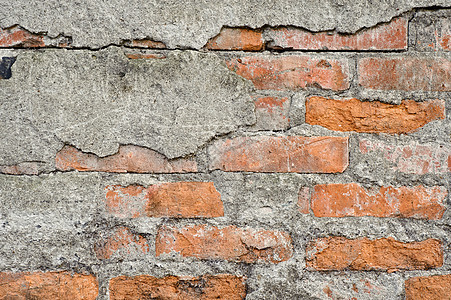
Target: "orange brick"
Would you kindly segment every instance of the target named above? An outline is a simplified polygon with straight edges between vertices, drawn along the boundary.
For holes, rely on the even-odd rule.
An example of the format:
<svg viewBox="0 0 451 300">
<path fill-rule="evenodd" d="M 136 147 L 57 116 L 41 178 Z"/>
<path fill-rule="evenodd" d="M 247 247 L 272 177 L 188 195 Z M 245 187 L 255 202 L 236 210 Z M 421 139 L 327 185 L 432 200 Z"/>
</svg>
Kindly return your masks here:
<svg viewBox="0 0 451 300">
<path fill-rule="evenodd" d="M 252 229 L 245 229 L 234 226 L 230 226 L 220 229 L 216 227 L 203 225 L 195 225 L 193 226 L 187 226 L 179 229 L 174 227 L 163 226 L 158 231 L 156 239 L 156 255 L 159 256 L 167 253 L 176 252 L 185 257 L 193 257 L 201 259 L 222 259 L 231 261 L 252 263 L 256 262 L 277 263 L 288 260 L 293 254 L 291 237 L 286 232 Z"/>
<path fill-rule="evenodd" d="M 220 195 L 214 186 L 213 182 L 177 182 L 153 185 L 147 188 L 138 185 L 134 185 L 123 187 L 118 185 L 108 186 L 105 188 L 106 196 L 106 206 L 109 213 L 122 218 L 133 218 L 145 216 L 152 217 L 200 218 L 219 217 L 224 215 L 223 206 Z"/>
<path fill-rule="evenodd" d="M 378 101 L 368 102 L 359 101 L 358 99 L 340 100 L 328 99 L 321 97 L 314 96 L 309 98 L 306 102 L 306 123 L 323 126 L 331 130 L 342 131 L 350 131 L 376 133 L 386 133 L 399 134 L 412 132 L 432 121 L 436 120 L 445 119 L 445 103 L 441 100 L 418 102 L 411 100 L 402 101 L 400 105 L 387 104 Z"/>
<path fill-rule="evenodd" d="M 249 29 L 239 28 L 223 28 L 219 34 L 213 38 L 208 41 L 204 48 L 211 50 L 231 50 L 254 51 L 261 51 L 264 47 L 264 43 L 261 31 Z"/>
<path fill-rule="evenodd" d="M 184 158 L 169 160 L 163 155 L 155 151 L 143 147 L 133 146 L 120 146 L 118 153 L 107 157 L 99 157 L 93 154 L 85 153 L 71 146 L 65 146 L 56 154 L 56 169 L 64 171 L 68 171 L 72 170 L 85 171 L 115 172 L 120 173 L 130 172 L 139 173 L 176 173 L 197 172 L 197 165 L 194 159 L 186 159 Z"/>
<path fill-rule="evenodd" d="M 38 175 L 39 171 L 38 163 L 34 162 L 23 162 L 25 163 L 20 163 L 16 165 L 2 166 L 0 166 L 0 173 L 6 174 L 17 175 L 25 174 L 28 175 Z"/>
<path fill-rule="evenodd" d="M 444 145 L 428 143 L 422 144 L 414 142 L 404 145 L 398 145 L 394 143 L 389 143 L 381 141 L 375 140 L 362 139 L 359 143 L 359 149 L 361 153 L 375 155 L 393 165 L 392 169 L 403 173 L 423 175 L 424 174 L 446 174 L 450 165 L 449 162 L 449 155 L 451 155 L 451 147 L 448 145 Z"/>
<path fill-rule="evenodd" d="M 162 49 L 166 48 L 166 46 L 163 42 L 155 41 L 148 39 L 142 39 L 138 40 L 132 40 L 131 42 L 127 43 L 128 46 L 133 47 L 139 48 L 156 49 Z"/>
<path fill-rule="evenodd" d="M 405 243 L 397 241 L 392 238 L 385 238 L 374 240 L 369 240 L 368 238 L 352 239 L 348 239 L 341 237 L 329 237 L 318 239 L 309 243 L 306 249 L 306 264 L 308 268 L 319 270 L 381 270 L 390 272 L 400 270 L 423 270 L 440 267 L 443 263 L 443 256 L 442 243 L 434 239 L 429 239 L 424 241 Z"/>
<path fill-rule="evenodd" d="M 135 255 L 133 254 L 141 255 L 149 252 L 149 246 L 145 238 L 139 235 L 133 234 L 128 228 L 124 227 L 119 227 L 109 236 L 104 238 L 100 238 L 94 245 L 94 251 L 98 259 L 102 260 L 111 258 L 115 255 Z"/>
<path fill-rule="evenodd" d="M 98 283 L 96 278 L 92 275 L 74 274 L 67 272 L 36 272 L 32 273 L 28 272 L 20 273 L 15 273 L 5 272 L 0 274 L 0 299 L 49 299 L 72 300 L 83 300 L 96 299 L 98 292 Z"/>
<path fill-rule="evenodd" d="M 125 53 L 126 57 L 130 59 L 162 59 L 166 58 L 166 56 L 162 54 L 156 53 Z"/>
<path fill-rule="evenodd" d="M 298 211 L 303 214 L 309 214 L 310 210 L 310 188 L 306 187 L 301 187 L 298 194 Z"/>
<path fill-rule="evenodd" d="M 327 59 L 323 59 L 315 57 L 294 55 L 286 56 L 251 56 L 232 59 L 226 62 L 228 67 L 239 75 L 253 82 L 254 86 L 258 89 L 267 90 L 296 90 L 314 86 L 324 89 L 328 89 L 337 91 L 349 89 L 348 63 L 347 60 Z"/>
<path fill-rule="evenodd" d="M 257 97 L 254 102 L 257 119 L 257 123 L 255 124 L 255 128 L 261 130 L 284 130 L 288 128 L 290 120 L 288 115 L 290 106 L 290 100 L 285 97 Z"/>
<path fill-rule="evenodd" d="M 342 172 L 348 167 L 348 138 L 342 137 L 308 137 L 294 136 L 280 137 L 258 136 L 256 137 L 240 137 L 232 139 L 219 140 L 212 145 L 209 150 L 211 170 L 218 169 L 225 171 L 270 172 L 326 173 L 333 173 Z"/>
<path fill-rule="evenodd" d="M 405 284 L 406 300 L 426 300 L 451 299 L 451 273 L 446 275 L 427 276 L 421 277 L 414 277 L 407 280 Z"/>
<path fill-rule="evenodd" d="M 382 187 L 378 189 L 371 190 L 367 190 L 355 183 L 348 184 L 336 184 L 316 185 L 311 199 L 311 205 L 314 215 L 318 217 L 342 217 L 351 216 L 360 217 L 362 216 L 416 218 L 427 219 L 440 219 L 443 215 L 446 209 L 443 202 L 447 194 L 446 188 L 442 187 L 425 188 L 424 186 L 418 186 L 413 188 L 405 187 L 393 188 L 395 187 Z"/>
<path fill-rule="evenodd" d="M 122 276 L 111 279 L 109 285 L 111 300 L 128 300 L 151 299 L 180 300 L 200 300 L 221 299 L 240 300 L 245 298 L 246 294 L 246 290 L 244 278 L 226 274 L 218 275 L 206 275 L 198 277 L 185 277 L 169 276 L 162 278 L 158 278 L 147 275 L 141 275 L 132 277 Z"/>
<path fill-rule="evenodd" d="M 3 29 L 0 28 L 0 47 L 22 47 L 26 48 L 45 47 L 44 38 L 42 35 L 34 34 L 18 26 L 14 26 L 9 28 Z"/>
<path fill-rule="evenodd" d="M 300 28 L 290 28 L 282 27 L 269 30 L 268 33 L 271 39 L 271 43 L 267 47 L 277 49 L 312 50 L 402 50 L 407 48 L 407 19 L 403 18 L 397 18 L 390 22 L 378 25 L 378 26 L 360 31 L 354 34 L 344 34 L 325 32 L 314 33 Z"/>
<path fill-rule="evenodd" d="M 443 91 L 441 92 L 451 91 L 451 60 L 444 58 L 397 57 L 395 58 L 372 57 L 360 59 L 358 68 L 359 78 L 359 84 L 366 88 L 378 90 L 393 90 L 416 91 Z"/>
</svg>

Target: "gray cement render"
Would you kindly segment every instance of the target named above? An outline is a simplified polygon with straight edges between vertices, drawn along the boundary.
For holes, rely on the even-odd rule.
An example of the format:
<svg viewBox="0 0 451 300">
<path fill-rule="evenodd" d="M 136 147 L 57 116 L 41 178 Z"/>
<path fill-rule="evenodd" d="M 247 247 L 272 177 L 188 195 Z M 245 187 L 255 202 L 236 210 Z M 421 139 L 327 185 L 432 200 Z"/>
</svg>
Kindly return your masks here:
<svg viewBox="0 0 451 300">
<path fill-rule="evenodd" d="M 134 144 L 151 148 L 171 158 L 190 154 L 216 135 L 224 134 L 237 129 L 241 125 L 255 124 L 254 106 L 250 96 L 251 84 L 227 69 L 224 62 L 215 55 L 189 51 L 168 52 L 166 59 L 128 60 L 120 48 L 109 48 L 98 52 L 49 50 L 20 53 L 12 69 L 14 76 L 7 80 L 0 80 L 0 97 L 2 101 L 0 114 L 3 128 L 0 137 L 4 142 L 0 146 L 0 164 L 9 165 L 24 161 L 51 161 L 63 143 L 70 144 L 84 151 L 106 156 L 117 152 L 119 144 Z"/>
<path fill-rule="evenodd" d="M 398 15 L 417 7 L 444 6 L 451 6 L 450 0 L 399 0 L 395 1 L 349 0 L 306 1 L 286 0 L 272 1 L 242 0 L 228 0 L 224 1 L 202 0 L 179 1 L 175 0 L 113 0 L 109 1 L 91 0 L 64 1 L 50 0 L 45 1 L 35 0 L 1 0 L 0 27 L 4 28 L 17 24 L 33 32 L 47 32 L 49 36 L 55 37 L 59 35 L 72 36 L 74 47 L 98 48 L 113 44 L 117 45 L 126 40 L 146 38 L 164 42 L 169 48 L 191 48 L 198 49 L 205 45 L 208 39 L 218 34 L 223 26 L 242 26 L 257 28 L 266 25 L 276 26 L 281 25 L 299 26 L 314 31 L 336 30 L 340 32 L 354 32 L 365 27 L 371 27 L 381 22 L 386 22 Z"/>
<path fill-rule="evenodd" d="M 43 162 L 45 174 L 37 176 L 0 175 L 0 271 L 47 271 L 66 270 L 96 274 L 100 284 L 99 299 L 108 299 L 108 281 L 114 276 L 147 274 L 160 277 L 170 275 L 193 276 L 226 273 L 247 277 L 247 299 L 327 299 L 327 287 L 338 300 L 356 297 L 353 284 L 359 289 L 359 299 L 404 299 L 404 281 L 410 277 L 451 273 L 451 205 L 449 196 L 444 200 L 448 209 L 442 219 L 431 221 L 412 219 L 365 217 L 321 218 L 299 213 L 297 207 L 299 189 L 319 184 L 357 182 L 364 186 L 445 186 L 449 192 L 450 174 L 415 175 L 392 171 L 378 155 L 362 156 L 358 149 L 359 138 L 366 138 L 402 145 L 418 142 L 450 147 L 450 93 L 369 91 L 361 88 L 355 75 L 351 80 L 351 89 L 338 93 L 311 88 L 294 92 L 255 91 L 250 83 L 228 70 L 223 62 L 225 57 L 247 55 L 243 53 L 202 53 L 195 51 L 159 51 L 168 57 L 162 60 L 127 60 L 122 49 L 112 46 L 100 51 L 84 50 L 1 50 L 1 56 L 18 56 L 9 80 L 0 80 L 0 166 L 29 161 Z M 449 1 L 397 1 L 396 7 L 387 1 L 373 2 L 358 1 L 353 5 L 339 5 L 337 1 L 307 2 L 300 5 L 285 1 L 255 5 L 237 2 L 178 4 L 129 1 L 59 3 L 50 1 L 9 1 L 0 12 L 0 27 L 19 24 L 34 32 L 45 31 L 54 36 L 62 33 L 73 36 L 75 45 L 90 48 L 100 47 L 126 39 L 146 37 L 164 41 L 171 47 L 200 47 L 224 25 L 258 27 L 265 24 L 302 26 L 314 30 L 336 29 L 340 31 L 352 31 L 384 21 L 415 6 L 450 5 Z M 350 164 L 343 174 L 272 174 L 209 172 L 206 149 L 212 140 L 245 135 L 350 136 Z M 295 252 L 291 259 L 276 265 L 235 263 L 218 260 L 199 260 L 169 255 L 156 258 L 154 241 L 158 227 L 164 224 L 180 226 L 192 224 L 229 225 L 287 231 L 292 238 Z M 445 264 L 435 270 L 386 272 L 318 272 L 305 269 L 305 246 L 310 240 L 328 236 L 381 238 L 389 236 L 405 242 L 437 238 L 444 242 Z M 438 98 L 447 101 L 447 119 L 432 122 L 410 135 L 359 134 L 352 132 L 334 132 L 321 127 L 305 124 L 305 98 L 314 95 L 335 98 L 357 98 L 395 103 L 407 98 L 419 101 Z M 147 185 L 172 181 L 213 181 L 224 203 L 224 217 L 207 219 L 185 219 L 155 218 L 121 219 L 110 216 L 105 209 L 104 187 L 111 184 L 136 184 Z M 55 172 L 53 164 L 55 154 L 66 142 L 82 150 L 103 156 L 115 153 L 119 144 L 134 144 L 149 147 L 171 157 L 195 154 L 199 165 L 200 173 L 170 175 Z M 254 131 L 255 117 L 252 100 L 255 94 L 290 97 L 290 129 L 275 131 Z M 92 244 L 121 226 L 128 226 L 132 232 L 147 238 L 150 252 L 116 253 L 110 260 L 97 260 Z M 327 57 L 347 57 L 352 63 L 350 72 L 354 75 L 360 53 L 328 53 Z M 450 57 L 445 53 L 425 53 L 412 48 L 405 55 Z M 396 56 L 401 54 L 379 53 L 367 55 Z M 376 288 L 366 294 L 367 283 Z M 267 52 L 254 55 L 280 55 Z"/>
</svg>

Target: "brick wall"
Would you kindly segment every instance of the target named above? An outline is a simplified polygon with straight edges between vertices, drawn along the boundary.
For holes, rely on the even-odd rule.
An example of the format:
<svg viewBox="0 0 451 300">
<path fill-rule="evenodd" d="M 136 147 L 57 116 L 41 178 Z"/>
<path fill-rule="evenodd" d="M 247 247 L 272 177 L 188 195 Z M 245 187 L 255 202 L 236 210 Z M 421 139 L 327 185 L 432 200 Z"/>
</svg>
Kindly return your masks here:
<svg viewBox="0 0 451 300">
<path fill-rule="evenodd" d="M 389 20 L 349 33 L 327 30 L 316 32 L 286 23 L 260 26 L 225 26 L 197 49 L 168 46 L 166 42 L 147 37 L 128 38 L 100 49 L 80 47 L 70 33 L 51 34 L 44 30 L 33 32 L 18 24 L 0 29 L 0 95 L 3 126 L 0 171 L 0 299 L 436 299 L 451 299 L 451 218 L 449 194 L 451 159 L 449 110 L 451 106 L 450 13 L 448 8 L 412 9 Z"/>
</svg>

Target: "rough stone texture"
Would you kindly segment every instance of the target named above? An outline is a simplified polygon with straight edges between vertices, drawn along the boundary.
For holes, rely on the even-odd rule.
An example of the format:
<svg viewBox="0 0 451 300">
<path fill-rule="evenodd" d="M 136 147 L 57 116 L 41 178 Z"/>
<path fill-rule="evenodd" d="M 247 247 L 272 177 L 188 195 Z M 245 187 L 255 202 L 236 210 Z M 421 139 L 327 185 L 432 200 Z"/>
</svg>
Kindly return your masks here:
<svg viewBox="0 0 451 300">
<path fill-rule="evenodd" d="M 447 275 L 442 275 L 423 277 L 417 277 L 411 278 L 405 282 L 406 290 L 406 300 L 414 300 L 418 299 L 425 300 L 442 299 L 446 299 L 450 297 L 451 293 L 451 274 Z"/>
<path fill-rule="evenodd" d="M 98 283 L 96 279 L 93 275 L 74 274 L 67 272 L 36 272 L 34 273 L 0 273 L 0 295 L 1 299 L 55 299 L 68 300 L 72 299 L 77 300 L 95 300 L 98 294 Z"/>
<path fill-rule="evenodd" d="M 249 263 L 256 262 L 264 262 L 279 263 L 289 259 L 292 255 L 292 244 L 290 236 L 284 232 L 237 228 L 236 226 L 231 226 L 220 229 L 216 227 L 201 226 L 184 227 L 179 229 L 165 226 L 159 229 L 156 239 L 156 243 L 155 247 L 157 256 L 174 252 L 179 253 L 183 256 L 194 257 L 201 259 L 223 259 L 233 261 L 240 261 Z"/>
<path fill-rule="evenodd" d="M 309 98 L 306 103 L 306 123 L 313 125 L 318 125 L 323 126 L 331 130 L 342 131 L 349 131 L 379 133 L 383 132 L 396 134 L 407 133 L 414 131 L 428 123 L 435 120 L 445 119 L 445 105 L 444 101 L 437 100 L 418 103 L 411 100 L 403 100 L 400 105 L 394 105 L 378 102 L 380 101 L 368 102 L 364 102 L 357 99 L 341 100 L 328 99 L 314 96 Z"/>
<path fill-rule="evenodd" d="M 95 276 L 98 282 L 98 300 L 111 299 L 110 283 L 113 278 L 173 278 L 179 292 L 199 293 L 206 290 L 207 279 L 224 274 L 238 277 L 239 297 L 249 300 L 272 299 L 406 299 L 406 280 L 451 274 L 450 237 L 450 93 L 440 88 L 449 84 L 446 66 L 450 53 L 442 47 L 447 35 L 450 3 L 446 1 L 269 1 L 118 1 L 11 1 L 1 0 L 0 28 L 9 31 L 14 24 L 23 31 L 19 35 L 43 36 L 44 48 L 24 48 L 23 41 L 0 49 L 0 173 L 0 195 L 0 272 L 13 273 L 62 272 Z M 218 144 L 238 140 L 265 140 L 269 137 L 279 141 L 299 138 L 317 140 L 333 138 L 346 142 L 346 167 L 341 173 L 323 173 L 267 172 L 210 170 L 214 158 L 210 151 Z M 164 228 L 235 228 L 283 233 L 291 238 L 291 254 L 288 259 L 275 263 L 184 256 L 173 252 L 156 256 L 157 230 Z M 446 118 L 433 120 L 411 132 L 396 134 L 335 131 L 305 122 L 306 100 L 314 96 L 330 99 L 354 99 L 367 103 L 402 107 L 402 100 L 412 100 L 421 105 L 442 99 Z M 309 203 L 316 186 L 356 183 L 368 196 L 386 187 L 408 192 L 409 199 L 437 199 L 437 219 L 363 216 L 345 217 L 316 217 Z M 221 197 L 223 215 L 212 217 L 133 217 L 142 195 L 128 198 L 126 216 L 110 211 L 106 203 L 106 187 L 151 187 L 176 185 L 182 182 L 212 183 Z M 308 50 L 268 49 L 268 33 L 277 28 L 313 32 L 319 37 L 357 31 L 357 35 L 388 26 L 397 15 L 409 21 L 409 46 L 402 50 Z M 307 246 L 318 240 L 334 237 L 360 242 L 360 250 L 371 248 L 361 241 L 382 241 L 392 252 L 386 255 L 379 248 L 362 256 L 366 261 L 388 263 L 398 257 L 406 269 L 383 265 L 386 269 L 363 271 L 350 269 L 318 271 L 307 267 Z M 250 53 L 239 50 L 212 51 L 204 48 L 205 44 L 225 29 L 263 33 L 264 49 Z M 403 74 L 384 69 L 390 90 L 367 88 L 359 84 L 359 62 L 366 59 L 403 60 L 415 62 L 401 65 Z M 270 89 L 256 90 L 253 82 L 231 71 L 224 62 L 247 58 L 277 61 L 266 80 Z M 347 85 L 345 89 L 325 89 L 307 68 L 328 71 L 328 61 L 346 62 Z M 274 143 L 273 152 L 282 156 L 267 156 L 266 166 L 285 166 L 290 153 L 283 153 L 283 143 Z M 309 57 L 321 65 L 287 65 L 286 57 Z M 66 167 L 56 168 L 62 150 L 73 149 L 65 159 Z M 437 292 L 446 287 L 446 281 L 425 282 Z M 442 262 L 434 247 L 422 247 L 431 240 L 441 244 Z M 123 149 L 132 149 L 149 154 L 146 160 L 139 159 Z M 286 74 L 292 74 L 299 84 L 293 89 L 286 83 Z M 344 82 L 331 80 L 330 73 L 324 73 L 325 83 L 340 86 Z M 249 247 L 248 252 L 272 251 L 259 243 L 260 249 Z M 439 62 L 439 66 L 414 63 L 422 60 Z M 318 149 L 329 155 L 334 152 L 318 144 Z M 233 151 L 238 159 L 244 148 L 236 147 Z M 217 293 L 234 290 L 228 284 Z M 287 149 L 298 155 L 299 146 Z M 306 159 L 303 168 L 312 162 Z"/>
<path fill-rule="evenodd" d="M 115 216 L 125 218 L 133 218 L 146 216 L 151 217 L 199 218 L 219 217 L 224 215 L 223 206 L 220 195 L 212 182 L 179 182 L 175 183 L 163 183 L 145 188 L 139 185 L 133 185 L 125 187 L 114 185 L 105 187 L 106 195 L 105 201 L 108 211 Z"/>
<path fill-rule="evenodd" d="M 350 240 L 340 237 L 331 237 L 316 240 L 307 245 L 306 253 L 306 264 L 308 268 L 312 268 L 318 270 L 341 270 L 345 269 L 356 270 L 383 270 L 391 272 L 402 269 L 410 270 L 419 269 L 427 269 L 440 267 L 443 263 L 443 253 L 441 241 L 429 239 L 421 242 L 406 243 L 402 243 L 391 238 L 374 240 L 365 239 Z"/>
<path fill-rule="evenodd" d="M 103 156 L 116 153 L 120 144 L 133 144 L 148 147 L 172 158 L 189 154 L 195 151 L 215 135 L 232 131 L 240 125 L 255 123 L 252 99 L 248 96 L 249 86 L 244 80 L 230 72 L 219 59 L 212 55 L 186 51 L 169 53 L 166 59 L 129 61 L 118 47 L 93 53 L 86 51 L 62 51 L 27 52 L 18 56 L 13 68 L 13 78 L 0 81 L 0 97 L 3 101 L 0 118 L 5 129 L 0 134 L 3 142 L 0 148 L 0 164 L 10 165 L 25 161 L 49 161 L 61 147 L 61 141 L 74 146 L 83 151 Z M 60 78 L 56 84 L 55 78 Z"/>
<path fill-rule="evenodd" d="M 336 30 L 340 32 L 354 32 L 364 27 L 371 27 L 381 22 L 388 22 L 394 17 L 415 7 L 442 6 L 450 5 L 447 0 L 400 0 L 395 3 L 387 1 L 377 3 L 369 0 L 335 1 L 305 1 L 283 0 L 276 3 L 247 0 L 245 4 L 238 0 L 216 1 L 208 0 L 183 2 L 168 0 L 117 0 L 105 2 L 94 2 L 87 0 L 63 4 L 52 1 L 25 0 L 13 1 L 1 0 L 0 28 L 6 28 L 18 24 L 33 32 L 46 32 L 51 36 L 56 36 L 62 33 L 72 37 L 75 47 L 99 47 L 111 44 L 118 44 L 125 40 L 149 38 L 155 41 L 162 41 L 171 48 L 180 47 L 200 48 L 212 37 L 219 33 L 222 26 L 236 27 L 245 26 L 256 28 L 266 25 L 289 25 L 303 27 L 313 31 Z"/>
<path fill-rule="evenodd" d="M 157 299 L 180 300 L 184 299 L 189 300 L 197 300 L 220 299 L 240 300 L 245 298 L 245 289 L 244 278 L 225 274 L 215 276 L 209 275 L 198 277 L 181 277 L 171 276 L 160 278 L 144 275 L 132 277 L 123 276 L 114 278 L 110 280 L 110 299 L 114 300 L 131 299 Z"/>
<path fill-rule="evenodd" d="M 442 217 L 446 208 L 443 202 L 447 194 L 446 189 L 442 187 L 426 188 L 422 186 L 418 186 L 413 188 L 403 187 L 396 188 L 392 187 L 383 187 L 379 189 L 374 189 L 366 190 L 354 182 L 349 184 L 338 184 L 316 185 L 312 194 L 311 205 L 314 215 L 318 217 L 372 216 L 381 217 L 409 217 L 431 219 L 438 219 Z"/>
</svg>

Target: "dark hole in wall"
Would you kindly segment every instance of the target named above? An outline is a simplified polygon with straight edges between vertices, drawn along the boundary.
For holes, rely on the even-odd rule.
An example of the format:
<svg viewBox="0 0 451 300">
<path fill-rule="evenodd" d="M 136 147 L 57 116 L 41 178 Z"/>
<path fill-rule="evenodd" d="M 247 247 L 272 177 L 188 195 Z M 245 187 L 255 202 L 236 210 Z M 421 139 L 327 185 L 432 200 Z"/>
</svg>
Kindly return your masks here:
<svg viewBox="0 0 451 300">
<path fill-rule="evenodd" d="M 12 66 L 16 60 L 16 58 L 14 57 L 2 57 L 0 64 L 0 79 L 8 79 L 12 77 L 11 68 Z"/>
</svg>

